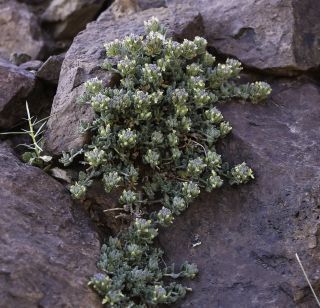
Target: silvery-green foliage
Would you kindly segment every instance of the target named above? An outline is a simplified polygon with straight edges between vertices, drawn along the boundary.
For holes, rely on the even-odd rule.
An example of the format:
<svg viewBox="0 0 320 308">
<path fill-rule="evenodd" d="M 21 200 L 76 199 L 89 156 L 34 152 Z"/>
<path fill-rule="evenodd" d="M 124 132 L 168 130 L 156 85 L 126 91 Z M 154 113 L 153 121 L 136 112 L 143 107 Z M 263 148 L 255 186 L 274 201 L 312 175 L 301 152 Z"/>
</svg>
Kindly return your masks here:
<svg viewBox="0 0 320 308">
<path fill-rule="evenodd" d="M 165 30 L 154 17 L 145 23 L 146 36 L 131 35 L 122 39 L 105 44 L 107 59 L 102 67 L 120 76 L 120 83 L 115 88 L 104 87 L 102 81 L 95 78 L 86 82 L 86 93 L 81 99 L 83 103 L 91 105 L 97 115 L 92 124 L 82 125 L 83 130 L 90 130 L 93 135 L 92 142 L 84 147 L 84 157 L 87 170 L 81 173 L 79 179 L 70 189 L 75 198 L 82 198 L 94 177 L 101 178 L 106 191 L 122 188 L 119 204 L 132 218 L 131 226 L 117 237 L 110 237 L 109 241 L 102 247 L 102 255 L 99 264 L 101 272 L 91 279 L 90 284 L 103 298 L 103 302 L 113 307 L 145 307 L 149 305 L 166 304 L 174 302 L 185 295 L 188 289 L 180 284 L 166 280 L 182 277 L 193 278 L 197 272 L 196 266 L 185 262 L 177 273 L 173 267 L 166 267 L 162 260 L 163 251 L 154 247 L 153 243 L 159 232 L 159 227 L 169 227 L 174 221 L 174 216 L 181 214 L 199 194 L 202 190 L 211 191 L 218 188 L 227 181 L 232 184 L 245 183 L 253 177 L 253 171 L 244 163 L 227 170 L 215 147 L 216 142 L 229 134 L 232 128 L 224 119 L 218 108 L 219 103 L 235 98 L 255 102 L 265 99 L 271 92 L 269 85 L 263 82 L 239 85 L 235 81 L 242 69 L 239 61 L 231 59 L 222 64 L 215 62 L 215 58 L 206 51 L 207 41 L 200 37 L 178 43 L 165 36 Z M 160 204 L 160 210 L 156 211 L 154 207 L 156 203 Z M 64 162 L 67 163 L 68 155 L 64 154 Z"/>
</svg>

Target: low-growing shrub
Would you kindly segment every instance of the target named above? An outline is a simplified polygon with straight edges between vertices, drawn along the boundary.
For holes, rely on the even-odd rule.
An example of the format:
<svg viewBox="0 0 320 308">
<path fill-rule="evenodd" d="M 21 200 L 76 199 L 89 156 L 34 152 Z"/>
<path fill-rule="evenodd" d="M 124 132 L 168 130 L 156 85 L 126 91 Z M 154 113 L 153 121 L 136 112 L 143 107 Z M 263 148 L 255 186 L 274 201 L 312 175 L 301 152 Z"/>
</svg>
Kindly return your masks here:
<svg viewBox="0 0 320 308">
<path fill-rule="evenodd" d="M 244 162 L 229 169 L 215 149 L 216 142 L 230 133 L 231 127 L 217 108 L 218 104 L 232 99 L 249 100 L 255 103 L 266 98 L 271 91 L 268 84 L 261 82 L 238 84 L 237 79 L 242 69 L 240 61 L 229 59 L 223 64 L 216 63 L 215 59 L 206 49 L 207 41 L 200 37 L 180 43 L 166 37 L 166 30 L 153 18 L 145 23 L 145 36 L 130 35 L 121 40 L 116 40 L 105 45 L 107 57 L 103 65 L 106 70 L 119 75 L 120 83 L 113 87 L 104 87 L 102 81 L 93 78 L 86 83 L 86 92 L 81 99 L 82 103 L 90 104 L 97 115 L 93 122 L 82 125 L 82 131 L 90 131 L 93 135 L 91 143 L 83 148 L 86 170 L 80 173 L 78 181 L 69 189 L 75 198 L 83 198 L 94 177 L 101 180 L 106 191 L 110 192 L 115 188 L 123 190 L 119 200 L 122 211 L 133 218 L 130 227 L 108 241 L 102 248 L 101 259 L 98 264 L 101 272 L 93 276 L 89 284 L 103 297 L 103 303 L 113 307 L 146 307 L 154 305 L 173 303 L 186 294 L 189 289 L 174 280 L 183 277 L 193 278 L 198 272 L 196 265 L 185 262 L 176 273 L 174 266 L 166 266 L 163 260 L 163 251 L 153 243 L 161 227 L 169 227 L 174 221 L 175 216 L 183 213 L 202 190 L 210 192 L 220 187 L 226 181 L 236 185 L 248 182 L 253 176 L 253 172 Z M 61 161 L 67 165 L 75 157 L 74 153 L 64 153 Z"/>
</svg>

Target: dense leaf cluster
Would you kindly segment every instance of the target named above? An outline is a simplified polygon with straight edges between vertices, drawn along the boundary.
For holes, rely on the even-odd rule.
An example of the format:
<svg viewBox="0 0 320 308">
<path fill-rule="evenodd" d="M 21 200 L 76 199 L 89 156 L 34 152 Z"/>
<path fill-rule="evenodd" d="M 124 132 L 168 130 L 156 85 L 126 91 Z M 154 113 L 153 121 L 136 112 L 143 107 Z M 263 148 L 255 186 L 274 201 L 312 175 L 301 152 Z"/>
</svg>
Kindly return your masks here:
<svg viewBox="0 0 320 308">
<path fill-rule="evenodd" d="M 256 102 L 266 98 L 271 90 L 268 84 L 259 82 L 238 85 L 235 81 L 242 69 L 240 61 L 229 59 L 223 64 L 216 63 L 214 57 L 206 51 L 207 41 L 200 37 L 179 43 L 165 36 L 165 29 L 153 18 L 145 23 L 146 36 L 129 35 L 122 40 L 116 40 L 105 45 L 107 58 L 102 67 L 119 75 L 121 80 L 117 87 L 104 87 L 102 81 L 94 79 L 88 81 L 82 101 L 91 105 L 97 115 L 93 122 L 83 125 L 82 129 L 93 132 L 92 142 L 83 149 L 87 172 L 81 172 L 78 180 L 70 189 L 75 198 L 83 198 L 94 177 L 100 177 L 107 193 L 116 188 L 122 190 L 119 201 L 125 213 L 132 215 L 132 223 L 128 230 L 124 231 L 117 237 L 111 237 L 103 247 L 99 267 L 102 271 L 91 279 L 90 284 L 103 298 L 103 302 L 113 307 L 145 307 L 152 305 L 172 303 L 186 294 L 187 288 L 172 280 L 181 277 L 194 277 L 198 271 L 194 264 L 184 263 L 178 272 L 164 264 L 161 250 L 152 244 L 157 236 L 159 227 L 167 227 L 172 224 L 176 215 L 180 215 L 203 190 L 210 192 L 228 181 L 232 184 L 242 184 L 253 178 L 253 171 L 244 163 L 229 169 L 215 149 L 216 142 L 230 133 L 231 127 L 217 108 L 218 103 L 235 98 Z M 66 165 L 73 159 L 74 153 L 64 153 L 63 161 Z"/>
</svg>

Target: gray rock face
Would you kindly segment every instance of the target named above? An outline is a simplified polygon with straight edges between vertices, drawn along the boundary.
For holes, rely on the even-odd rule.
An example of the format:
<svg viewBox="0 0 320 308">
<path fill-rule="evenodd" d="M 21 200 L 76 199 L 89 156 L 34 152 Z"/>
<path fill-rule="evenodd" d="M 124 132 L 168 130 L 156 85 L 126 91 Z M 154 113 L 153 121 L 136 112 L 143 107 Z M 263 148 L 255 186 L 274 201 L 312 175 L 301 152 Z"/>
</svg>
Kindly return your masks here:
<svg viewBox="0 0 320 308">
<path fill-rule="evenodd" d="M 90 226 L 87 219 L 81 214 L 77 208 L 72 209 L 72 203 L 68 193 L 61 185 L 39 169 L 21 163 L 4 144 L 0 144 L 0 205 L 1 209 L 0 226 L 0 289 L 1 307 L 79 307 L 83 308 L 92 307 L 101 307 L 98 297 L 87 286 L 88 277 L 96 271 L 95 264 L 99 255 L 99 241 L 96 233 Z"/>
<path fill-rule="evenodd" d="M 12 127 L 19 122 L 25 115 L 25 102 L 28 97 L 32 92 L 35 86 L 35 78 L 33 74 L 6 61 L 0 59 L 0 129 L 8 129 Z"/>
<path fill-rule="evenodd" d="M 144 10 L 152 8 L 162 7 L 166 7 L 166 0 L 138 0 L 138 4 L 141 10 Z"/>
<path fill-rule="evenodd" d="M 309 69 L 315 69 L 320 68 L 320 43 L 319 39 L 320 33 L 320 26 L 319 22 L 320 14 L 320 3 L 309 0 L 303 1 L 293 0 L 293 6 L 294 10 L 293 12 L 295 21 L 294 26 L 295 32 L 293 37 L 294 41 L 294 49 L 295 55 L 297 62 L 302 68 Z"/>
<path fill-rule="evenodd" d="M 320 25 L 318 21 L 320 16 L 320 2 L 309 0 L 305 1 L 289 0 L 233 0 L 229 1 L 221 0 L 212 1 L 208 0 L 167 0 L 170 5 L 180 4 L 191 5 L 201 12 L 204 20 L 205 34 L 210 46 L 214 48 L 219 53 L 236 57 L 247 66 L 279 74 L 290 75 L 300 71 L 316 68 L 320 65 L 320 41 L 316 39 L 320 34 Z"/>
<path fill-rule="evenodd" d="M 8 1 L 0 1 L 0 56 L 9 60 L 11 53 L 24 53 L 30 55 L 32 59 L 37 59 L 40 57 L 44 47 L 44 43 L 41 31 L 37 19 L 34 14 L 30 12 L 25 4 L 18 3 L 13 0 Z"/>
<path fill-rule="evenodd" d="M 36 71 L 40 68 L 43 63 L 42 61 L 36 60 L 31 60 L 33 61 L 29 61 L 24 63 L 18 66 L 21 68 L 25 70 L 32 71 Z"/>
<path fill-rule="evenodd" d="M 48 7 L 52 0 L 18 0 L 18 2 L 25 3 L 27 6 L 28 4 L 29 9 L 37 15 L 41 15 L 46 9 Z"/>
<path fill-rule="evenodd" d="M 29 108 L 32 116 L 37 116 L 38 119 L 47 117 L 50 113 L 53 98 L 57 85 L 45 84 L 38 78 L 36 78 L 35 71 L 41 63 L 40 61 L 32 61 L 28 63 L 25 63 L 18 67 L 5 60 L 0 58 L 0 130 L 8 130 L 23 122 L 26 117 L 26 101 L 28 102 Z"/>
<path fill-rule="evenodd" d="M 65 0 L 53 0 L 42 16 L 43 21 L 47 22 L 52 23 L 52 33 L 56 39 L 69 39 L 76 35 L 79 31 L 83 30 L 88 22 L 92 21 L 95 16 L 98 12 L 102 6 L 104 2 L 103 0 L 75 0 L 71 1 Z"/>
<path fill-rule="evenodd" d="M 225 117 L 233 125 L 233 135 L 225 140 L 220 149 L 228 161 L 235 163 L 246 161 L 255 170 L 256 180 L 250 184 L 239 187 L 226 187 L 211 194 L 204 194 L 161 236 L 161 243 L 165 248 L 168 259 L 178 264 L 185 260 L 197 263 L 201 274 L 191 285 L 194 290 L 179 307 L 219 307 L 223 308 L 244 307 L 317 307 L 295 258 L 295 253 L 298 253 L 316 290 L 320 287 L 319 265 L 320 251 L 319 247 L 320 213 L 320 167 L 319 163 L 320 141 L 320 128 L 318 121 L 320 114 L 320 87 L 308 81 L 289 82 L 284 79 L 273 83 L 273 95 L 265 105 L 242 105 L 238 103 L 232 103 L 221 108 Z M 193 247 L 193 243 L 201 241 L 201 245 Z"/>
<path fill-rule="evenodd" d="M 37 77 L 41 79 L 49 82 L 54 84 L 58 84 L 59 77 L 62 64 L 64 59 L 64 55 L 53 55 L 55 56 L 50 56 L 40 68 L 38 72 L 37 73 Z"/>
<path fill-rule="evenodd" d="M 120 18 L 116 20 L 109 20 L 110 16 L 109 12 L 101 15 L 97 22 L 90 23 L 86 30 L 79 34 L 75 39 L 71 47 L 68 51 L 62 66 L 57 93 L 55 97 L 52 109 L 52 116 L 48 122 L 48 128 L 46 137 L 47 149 L 54 154 L 58 154 L 69 149 L 81 147 L 87 138 L 78 133 L 80 121 L 90 121 L 93 116 L 91 109 L 84 107 L 80 108 L 76 101 L 79 96 L 83 94 L 85 81 L 93 77 L 98 76 L 102 78 L 107 85 L 110 81 L 110 76 L 100 69 L 102 63 L 105 56 L 104 44 L 117 38 L 121 38 L 131 33 L 140 34 L 143 32 L 143 22 L 153 16 L 157 16 L 173 32 L 171 33 L 176 39 L 191 38 L 197 35 L 201 35 L 203 30 L 201 17 L 196 11 L 186 9 L 179 7 L 176 11 L 172 11 L 166 8 L 158 8 L 143 11 L 131 16 Z"/>
</svg>

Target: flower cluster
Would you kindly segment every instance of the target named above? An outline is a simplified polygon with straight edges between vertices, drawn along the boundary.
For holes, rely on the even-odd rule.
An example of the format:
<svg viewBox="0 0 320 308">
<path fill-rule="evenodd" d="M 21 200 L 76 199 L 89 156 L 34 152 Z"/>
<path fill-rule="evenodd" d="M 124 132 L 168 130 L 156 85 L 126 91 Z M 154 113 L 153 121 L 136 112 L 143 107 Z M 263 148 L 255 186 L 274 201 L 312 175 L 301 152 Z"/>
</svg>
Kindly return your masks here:
<svg viewBox="0 0 320 308">
<path fill-rule="evenodd" d="M 154 247 L 153 243 L 161 227 L 169 227 L 173 222 L 175 216 L 183 213 L 202 190 L 211 191 L 220 187 L 225 182 L 238 185 L 246 182 L 253 178 L 253 172 L 244 162 L 228 170 L 215 146 L 218 140 L 228 135 L 232 129 L 218 108 L 219 103 L 236 98 L 256 102 L 267 97 L 271 90 L 268 84 L 261 82 L 239 84 L 238 76 L 242 69 L 240 62 L 229 58 L 224 64 L 216 63 L 214 57 L 206 51 L 207 40 L 199 37 L 179 43 L 165 36 L 165 29 L 153 18 L 145 23 L 146 32 L 145 36 L 130 35 L 121 41 L 117 40 L 105 45 L 107 58 L 103 67 L 118 75 L 120 80 L 117 86 L 106 89 L 98 79 L 89 80 L 86 84 L 87 90 L 81 101 L 91 105 L 96 114 L 95 120 L 84 128 L 93 134 L 92 142 L 84 148 L 84 163 L 87 167 L 86 171 L 70 189 L 75 198 L 82 198 L 95 176 L 102 179 L 105 190 L 109 192 L 116 188 L 123 189 L 119 201 L 125 215 L 132 215 L 132 225 L 117 237 L 111 237 L 102 249 L 102 256 L 99 265 L 101 272 L 91 279 L 90 284 L 103 298 L 103 302 L 113 307 L 146 307 L 152 305 L 172 303 L 186 294 L 187 288 L 178 283 L 166 280 L 182 277 L 193 278 L 197 272 L 197 266 L 185 263 L 177 274 L 172 267 L 167 267 L 162 261 L 162 251 Z M 74 156 L 65 154 L 63 162 L 68 164 L 68 158 Z M 153 204 L 161 204 L 155 208 Z"/>
</svg>

